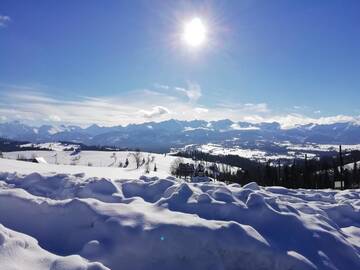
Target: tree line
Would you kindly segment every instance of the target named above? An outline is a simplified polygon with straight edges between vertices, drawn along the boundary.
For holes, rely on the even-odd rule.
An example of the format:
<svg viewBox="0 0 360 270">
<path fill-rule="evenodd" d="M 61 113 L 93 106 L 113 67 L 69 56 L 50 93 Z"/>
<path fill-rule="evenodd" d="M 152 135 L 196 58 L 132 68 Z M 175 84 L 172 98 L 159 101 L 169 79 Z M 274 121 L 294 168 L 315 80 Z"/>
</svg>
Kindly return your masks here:
<svg viewBox="0 0 360 270">
<path fill-rule="evenodd" d="M 358 162 L 360 159 L 360 151 L 353 151 L 347 152 L 343 151 L 342 146 L 339 146 L 339 150 L 337 154 L 333 156 L 325 156 L 314 158 L 309 158 L 306 154 L 304 159 L 295 159 L 290 161 L 284 162 L 280 160 L 266 163 L 252 160 L 235 155 L 214 155 L 196 150 L 178 152 L 177 156 L 193 159 L 197 163 L 205 163 L 205 174 L 218 180 L 230 183 L 236 183 L 243 185 L 253 181 L 263 186 L 281 186 L 289 188 L 323 189 L 328 188 L 348 189 L 353 188 L 360 188 L 360 170 Z M 218 170 L 214 176 L 214 173 L 211 167 L 215 166 Z"/>
</svg>

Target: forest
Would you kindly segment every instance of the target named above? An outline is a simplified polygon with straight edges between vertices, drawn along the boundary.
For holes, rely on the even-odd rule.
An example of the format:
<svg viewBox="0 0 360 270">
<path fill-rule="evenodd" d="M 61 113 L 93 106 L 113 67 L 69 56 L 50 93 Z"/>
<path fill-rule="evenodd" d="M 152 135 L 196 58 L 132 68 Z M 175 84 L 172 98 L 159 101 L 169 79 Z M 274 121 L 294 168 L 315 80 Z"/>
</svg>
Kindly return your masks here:
<svg viewBox="0 0 360 270">
<path fill-rule="evenodd" d="M 236 183 L 244 185 L 250 182 L 256 182 L 260 185 L 265 186 L 281 186 L 289 188 L 323 189 L 328 188 L 347 189 L 360 187 L 360 174 L 358 161 L 360 161 L 360 151 L 353 151 L 345 152 L 340 145 L 339 150 L 337 154 L 333 156 L 326 155 L 315 158 L 308 158 L 305 154 L 305 159 L 295 159 L 291 161 L 283 162 L 281 160 L 268 162 L 267 163 L 255 161 L 235 155 L 214 155 L 198 151 L 182 151 L 176 154 L 178 157 L 190 158 L 195 161 L 194 171 L 188 168 L 183 170 L 187 166 L 180 165 L 178 170 L 173 170 L 173 173 L 180 177 L 185 177 L 198 173 L 199 163 L 203 169 L 205 175 L 227 183 Z M 235 171 L 233 167 L 237 168 Z"/>
</svg>

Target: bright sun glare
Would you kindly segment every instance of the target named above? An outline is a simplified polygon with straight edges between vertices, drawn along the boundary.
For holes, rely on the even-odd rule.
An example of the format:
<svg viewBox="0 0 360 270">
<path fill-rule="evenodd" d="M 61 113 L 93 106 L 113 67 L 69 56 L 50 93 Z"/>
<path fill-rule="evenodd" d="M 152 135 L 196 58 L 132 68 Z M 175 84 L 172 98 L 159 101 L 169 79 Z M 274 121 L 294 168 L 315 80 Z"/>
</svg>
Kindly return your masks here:
<svg viewBox="0 0 360 270">
<path fill-rule="evenodd" d="M 206 35 L 207 33 L 206 28 L 204 24 L 201 19 L 197 18 L 193 18 L 193 19 L 185 24 L 184 28 L 183 37 L 183 41 L 188 45 L 192 47 L 198 47 L 202 45 L 203 45 L 206 40 Z"/>
</svg>

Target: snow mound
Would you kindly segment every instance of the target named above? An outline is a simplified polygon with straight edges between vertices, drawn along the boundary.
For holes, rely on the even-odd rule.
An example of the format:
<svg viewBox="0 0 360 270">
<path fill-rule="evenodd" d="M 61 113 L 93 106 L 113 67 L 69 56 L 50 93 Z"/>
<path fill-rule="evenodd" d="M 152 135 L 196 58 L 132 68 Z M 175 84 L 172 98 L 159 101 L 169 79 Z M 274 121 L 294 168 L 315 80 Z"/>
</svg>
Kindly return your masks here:
<svg viewBox="0 0 360 270">
<path fill-rule="evenodd" d="M 106 270 L 108 268 L 97 262 L 91 263 L 79 256 L 75 255 L 64 257 L 57 256 L 42 249 L 34 238 L 14 231 L 7 228 L 0 224 L 0 269 L 19 270 L 27 269 L 46 270 L 50 269 L 53 270 Z"/>
<path fill-rule="evenodd" d="M 136 180 L 111 180 L 104 178 L 86 178 L 82 175 L 59 174 L 48 176 L 37 173 L 25 175 L 2 173 L 0 177 L 0 222 L 10 229 L 29 235 L 27 239 L 36 239 L 45 251 L 38 248 L 32 241 L 37 256 L 48 251 L 61 257 L 55 260 L 44 260 L 55 269 L 105 269 L 101 264 L 112 269 L 173 269 L 239 270 L 266 269 L 360 269 L 360 190 L 337 191 L 331 190 L 294 190 L 278 187 L 263 188 L 252 182 L 244 187 L 213 182 L 190 183 L 174 178 L 142 177 Z M 36 268 L 37 257 L 25 255 Z M 7 262 L 0 259 L 0 269 L 9 269 Z M 8 238 L 1 236 L 0 243 L 8 243 Z M 1 255 L 11 251 L 6 245 Z M 74 266 L 81 261 L 85 266 Z M 87 261 L 100 264 L 88 265 Z"/>
<path fill-rule="evenodd" d="M 83 175 L 78 175 L 56 174 L 52 176 L 44 176 L 38 173 L 34 173 L 24 176 L 16 174 L 0 173 L 0 181 L 2 177 L 8 185 L 13 188 L 20 188 L 25 190 L 31 194 L 37 196 L 50 198 L 56 200 L 61 200 L 73 198 L 94 198 L 106 202 L 120 202 L 122 199 L 121 191 L 117 187 L 110 179 L 102 178 L 93 178 L 83 179 Z"/>
</svg>

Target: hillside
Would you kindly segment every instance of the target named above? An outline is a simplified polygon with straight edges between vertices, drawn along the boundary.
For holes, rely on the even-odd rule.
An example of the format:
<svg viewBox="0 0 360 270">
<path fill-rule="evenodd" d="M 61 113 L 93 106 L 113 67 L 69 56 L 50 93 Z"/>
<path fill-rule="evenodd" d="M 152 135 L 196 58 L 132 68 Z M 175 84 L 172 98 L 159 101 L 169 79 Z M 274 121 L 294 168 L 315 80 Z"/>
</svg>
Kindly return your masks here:
<svg viewBox="0 0 360 270">
<path fill-rule="evenodd" d="M 137 169 L 136 164 L 131 154 L 136 152 L 122 151 L 118 152 L 90 151 L 83 151 L 79 154 L 73 156 L 71 151 L 45 151 L 24 151 L 6 152 L 2 154 L 7 159 L 3 159 L 0 168 L 6 168 L 6 171 L 11 172 L 23 173 L 27 174 L 35 171 L 44 174 L 48 174 L 53 172 L 69 174 L 84 174 L 88 177 L 104 177 L 112 179 L 123 178 L 138 179 L 140 176 L 145 175 L 145 167 L 144 165 Z M 166 177 L 170 175 L 170 165 L 177 157 L 169 155 L 141 152 L 141 159 L 151 159 L 149 166 L 150 170 L 147 176 Z M 17 159 L 31 159 L 35 157 L 41 157 L 49 164 L 41 164 L 16 160 Z M 130 161 L 128 167 L 124 168 L 119 167 L 120 163 L 125 163 L 126 159 Z M 192 159 L 182 159 L 186 162 L 192 163 Z M 153 172 L 155 164 L 158 171 Z"/>
</svg>

